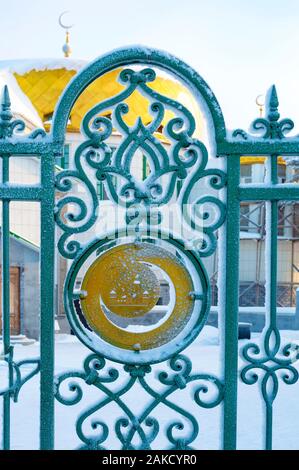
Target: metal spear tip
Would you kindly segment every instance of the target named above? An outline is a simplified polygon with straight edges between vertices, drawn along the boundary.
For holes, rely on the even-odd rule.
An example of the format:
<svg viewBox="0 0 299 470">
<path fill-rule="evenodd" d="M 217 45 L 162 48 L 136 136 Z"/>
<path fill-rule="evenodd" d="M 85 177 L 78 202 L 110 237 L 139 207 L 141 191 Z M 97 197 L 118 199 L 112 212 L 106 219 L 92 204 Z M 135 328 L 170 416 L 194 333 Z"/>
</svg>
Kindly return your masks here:
<svg viewBox="0 0 299 470">
<path fill-rule="evenodd" d="M 276 88 L 273 84 L 270 90 L 270 106 L 272 107 L 276 107 L 276 109 L 279 105 L 279 103 Z"/>
<path fill-rule="evenodd" d="M 278 109 L 279 104 L 277 92 L 275 85 L 273 84 L 268 91 L 267 95 L 266 96 L 266 103 L 267 117 L 269 121 L 278 121 L 280 116 Z"/>
<path fill-rule="evenodd" d="M 8 86 L 6 85 L 4 85 L 1 102 L 2 106 L 8 109 L 10 108 L 11 104 L 9 93 Z"/>
</svg>

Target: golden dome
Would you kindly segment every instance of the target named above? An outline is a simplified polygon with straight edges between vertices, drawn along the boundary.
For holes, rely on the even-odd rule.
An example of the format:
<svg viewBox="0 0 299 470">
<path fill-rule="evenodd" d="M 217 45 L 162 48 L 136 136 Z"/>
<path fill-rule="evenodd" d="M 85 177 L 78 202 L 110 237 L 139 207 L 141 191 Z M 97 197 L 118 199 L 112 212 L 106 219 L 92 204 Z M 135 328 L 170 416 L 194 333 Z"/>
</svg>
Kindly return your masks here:
<svg viewBox="0 0 299 470">
<path fill-rule="evenodd" d="M 51 119 L 56 105 L 65 88 L 73 77 L 88 62 L 66 58 L 68 59 L 48 59 L 5 61 L 0 61 L 0 70 L 6 74 L 4 78 L 7 82 L 8 78 L 7 73 L 11 73 L 26 98 L 24 105 L 28 105 L 28 97 L 46 129 L 49 131 Z M 117 81 L 121 69 L 119 68 L 107 73 L 96 80 L 80 95 L 72 110 L 67 128 L 67 132 L 80 132 L 80 127 L 83 117 L 93 106 L 122 91 L 124 86 Z M 196 121 L 195 137 L 201 137 L 203 127 L 203 118 L 196 100 L 187 87 L 166 75 L 162 75 L 158 75 L 154 82 L 148 83 L 148 86 L 160 93 L 181 103 L 192 113 Z M 138 92 L 134 92 L 126 101 L 131 111 L 122 117 L 130 127 L 140 115 L 145 125 L 153 118 L 148 112 L 149 100 Z M 241 164 L 265 163 L 266 156 L 244 156 L 240 158 Z M 174 116 L 172 112 L 166 111 L 162 125 L 164 125 Z M 278 157 L 278 163 L 282 165 L 287 164 L 282 157 Z M 163 141 L 168 140 L 160 135 Z"/>
<path fill-rule="evenodd" d="M 19 86 L 23 92 L 30 100 L 37 111 L 46 129 L 50 128 L 50 121 L 57 102 L 63 91 L 78 69 L 70 67 L 71 62 L 68 58 L 64 67 L 60 59 L 57 63 L 57 69 L 52 64 L 51 69 L 44 66 L 42 70 L 35 69 L 32 61 L 30 70 L 13 70 L 13 74 L 16 79 Z M 84 116 L 93 106 L 112 96 L 116 95 L 124 89 L 124 85 L 117 81 L 121 69 L 119 68 L 107 73 L 91 83 L 85 91 L 80 95 L 73 108 L 70 117 L 70 121 L 67 128 L 68 132 L 79 132 L 81 123 Z M 197 102 L 189 90 L 181 83 L 165 75 L 158 72 L 156 80 L 147 85 L 156 91 L 166 96 L 179 102 L 188 108 L 195 117 L 196 121 L 196 135 L 198 136 L 202 127 L 202 117 Z M 125 100 L 129 107 L 129 113 L 123 117 L 127 124 L 131 126 L 135 123 L 139 115 L 145 125 L 153 119 L 148 110 L 149 104 L 149 100 L 136 90 L 129 98 Z M 167 110 L 162 125 L 166 123 L 174 114 Z"/>
</svg>

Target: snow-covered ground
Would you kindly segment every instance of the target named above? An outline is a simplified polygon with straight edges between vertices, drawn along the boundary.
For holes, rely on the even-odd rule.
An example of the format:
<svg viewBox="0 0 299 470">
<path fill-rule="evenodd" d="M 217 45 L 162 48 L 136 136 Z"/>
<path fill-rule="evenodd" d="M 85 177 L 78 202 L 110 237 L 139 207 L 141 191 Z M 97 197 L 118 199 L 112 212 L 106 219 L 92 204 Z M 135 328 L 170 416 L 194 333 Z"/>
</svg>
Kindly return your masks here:
<svg viewBox="0 0 299 470">
<path fill-rule="evenodd" d="M 12 404 L 12 449 L 38 449 L 39 427 L 39 376 L 30 380 L 21 391 L 18 404 Z M 299 383 L 288 387 L 280 381 L 280 390 L 274 406 L 273 434 L 273 448 L 278 449 L 299 449 Z M 238 449 L 256 449 L 263 448 L 263 405 L 257 385 L 248 386 L 239 382 L 238 415 Z M 216 449 L 220 447 L 221 420 L 221 406 L 211 409 L 199 408 L 192 399 L 195 385 L 190 384 L 186 389 L 175 392 L 172 396 L 172 400 L 180 405 L 197 417 L 199 425 L 199 434 L 191 447 L 199 449 Z M 78 447 L 80 443 L 75 430 L 76 419 L 80 412 L 102 398 L 101 392 L 93 386 L 83 386 L 84 396 L 79 405 L 67 406 L 56 403 L 56 449 L 70 449 Z M 193 372 L 211 373 L 219 376 L 221 361 L 217 329 L 206 326 L 195 343 L 185 350 L 184 354 L 193 360 Z M 61 335 L 56 343 L 56 374 L 71 370 L 81 370 L 82 362 L 89 352 L 74 336 Z M 126 403 L 138 416 L 150 398 L 137 386 L 126 397 Z M 160 404 L 150 415 L 159 419 L 162 428 L 168 423 L 182 417 Z M 116 419 L 124 415 L 114 403 L 93 417 L 112 425 Z M 39 343 L 27 346 L 16 345 L 15 350 L 15 359 L 37 357 L 39 353 Z M 157 371 L 166 370 L 164 365 L 157 364 L 147 378 L 151 386 L 157 390 L 161 389 L 161 385 L 157 380 Z M 299 332 L 282 331 L 282 345 L 291 340 L 299 342 Z M 152 448 L 169 448 L 162 431 Z M 111 449 L 119 447 L 119 442 L 113 434 L 104 445 Z M 119 387 L 122 377 L 110 388 Z M 253 339 L 259 341 L 259 335 L 255 334 Z M 90 428 L 87 424 L 85 430 L 88 435 Z M 245 340 L 239 342 L 240 347 L 245 344 Z M 99 429 L 90 432 L 99 434 Z M 188 425 L 185 429 L 181 434 L 188 430 Z M 65 386 L 66 393 L 70 394 Z M 294 366 L 299 368 L 299 363 Z"/>
</svg>

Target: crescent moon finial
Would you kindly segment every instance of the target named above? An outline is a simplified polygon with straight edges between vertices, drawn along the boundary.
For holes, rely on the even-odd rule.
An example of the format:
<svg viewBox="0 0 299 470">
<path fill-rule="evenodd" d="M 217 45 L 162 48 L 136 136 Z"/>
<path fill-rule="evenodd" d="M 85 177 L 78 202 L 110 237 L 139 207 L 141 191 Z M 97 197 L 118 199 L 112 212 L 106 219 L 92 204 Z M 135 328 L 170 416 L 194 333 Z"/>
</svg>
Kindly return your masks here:
<svg viewBox="0 0 299 470">
<path fill-rule="evenodd" d="M 65 15 L 70 12 L 69 11 L 65 11 L 61 13 L 58 19 L 58 22 L 61 27 L 66 31 L 66 38 L 65 43 L 62 48 L 65 57 L 69 57 L 70 56 L 72 51 L 71 50 L 69 37 L 70 35 L 69 30 L 75 25 L 73 24 L 67 24 L 63 23 L 62 19 L 64 15 Z"/>
<path fill-rule="evenodd" d="M 261 118 L 263 116 L 263 112 L 265 104 L 265 96 L 262 94 L 260 94 L 256 97 L 255 102 L 259 109 L 260 115 Z"/>
<path fill-rule="evenodd" d="M 71 29 L 74 25 L 75 24 L 64 24 L 62 21 L 63 16 L 64 16 L 69 13 L 71 13 L 68 10 L 67 11 L 63 11 L 60 15 L 58 20 L 59 24 L 62 28 L 67 30 Z"/>
</svg>

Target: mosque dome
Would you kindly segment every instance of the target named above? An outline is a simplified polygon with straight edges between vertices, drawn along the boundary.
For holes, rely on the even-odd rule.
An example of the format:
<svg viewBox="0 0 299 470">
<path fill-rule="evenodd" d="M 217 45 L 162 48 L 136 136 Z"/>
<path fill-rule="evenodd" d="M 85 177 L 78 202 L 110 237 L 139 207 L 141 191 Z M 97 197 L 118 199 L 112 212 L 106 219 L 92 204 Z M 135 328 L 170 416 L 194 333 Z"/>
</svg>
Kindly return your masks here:
<svg viewBox="0 0 299 470">
<path fill-rule="evenodd" d="M 0 61 L 0 73 L 10 74 L 11 78 L 8 83 L 9 91 L 12 80 L 15 88 L 19 87 L 19 95 L 22 93 L 27 104 L 39 117 L 40 123 L 46 130 L 50 130 L 51 120 L 56 105 L 65 88 L 76 73 L 87 64 L 87 61 L 69 58 L 61 59 L 44 59 L 28 60 Z M 79 132 L 81 123 L 84 116 L 93 106 L 122 91 L 125 86 L 117 81 L 121 69 L 119 68 L 106 73 L 90 84 L 77 100 L 71 112 L 67 132 Z M 156 91 L 179 102 L 188 108 L 194 116 L 196 121 L 196 136 L 200 135 L 203 124 L 203 118 L 196 101 L 189 89 L 181 83 L 165 73 L 157 70 L 157 77 L 155 81 L 147 84 Z M 136 91 L 125 101 L 129 107 L 129 112 L 124 118 L 129 126 L 136 122 L 137 117 L 141 117 L 144 125 L 151 121 L 152 117 L 149 113 L 149 100 Z M 162 126 L 173 116 L 172 112 L 166 111 Z"/>
<path fill-rule="evenodd" d="M 51 125 L 51 120 L 57 103 L 65 88 L 77 72 L 89 63 L 85 60 L 78 60 L 68 57 L 59 59 L 36 59 L 8 60 L 0 61 L 0 88 L 8 84 L 14 114 L 30 123 L 32 127 L 43 127 L 49 132 Z M 117 68 L 105 74 L 90 84 L 77 100 L 71 112 L 66 132 L 78 133 L 84 116 L 93 106 L 122 91 L 124 86 L 117 80 L 121 69 Z M 189 89 L 180 82 L 158 69 L 156 81 L 147 84 L 156 91 L 179 102 L 188 108 L 194 116 L 196 121 L 196 127 L 195 136 L 201 138 L 203 127 L 203 117 L 195 98 Z M 126 101 L 129 106 L 129 112 L 124 118 L 128 125 L 132 126 L 140 115 L 145 125 L 153 119 L 149 112 L 149 100 L 138 92 L 134 92 Z M 265 163 L 265 157 L 258 156 L 254 157 L 241 157 L 241 164 Z M 173 115 L 171 111 L 166 111 L 162 125 L 166 124 Z M 285 165 L 285 160 L 279 156 L 278 163 Z M 160 134 L 162 140 L 167 140 Z"/>
</svg>

